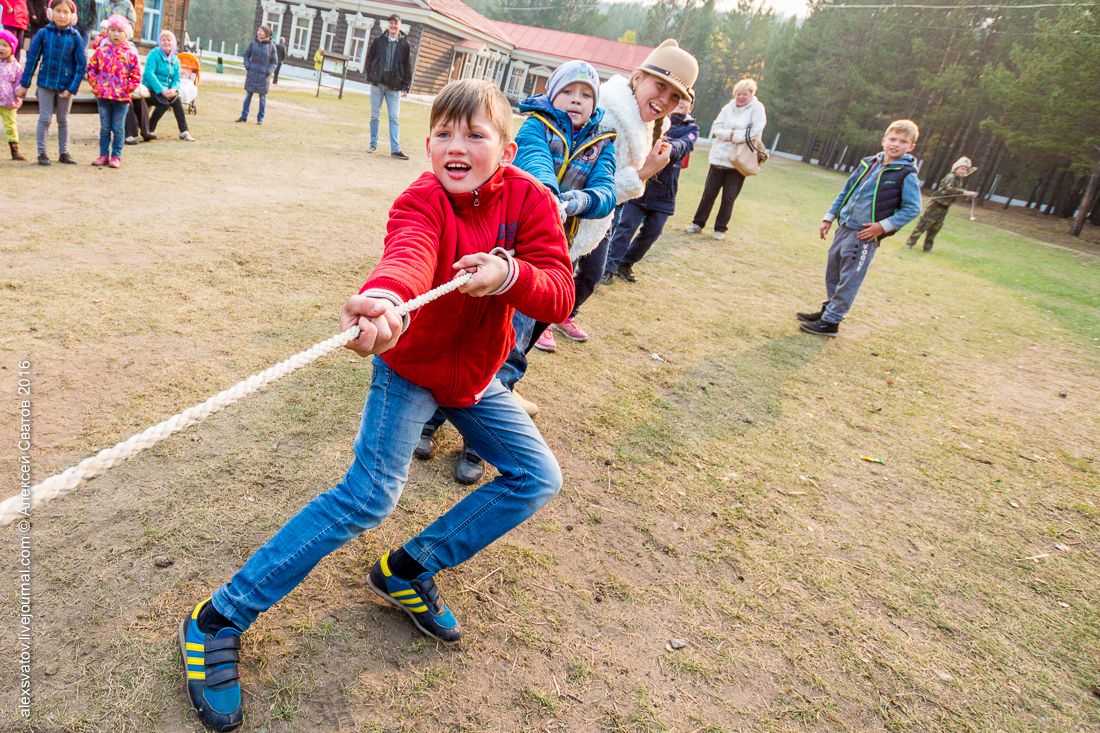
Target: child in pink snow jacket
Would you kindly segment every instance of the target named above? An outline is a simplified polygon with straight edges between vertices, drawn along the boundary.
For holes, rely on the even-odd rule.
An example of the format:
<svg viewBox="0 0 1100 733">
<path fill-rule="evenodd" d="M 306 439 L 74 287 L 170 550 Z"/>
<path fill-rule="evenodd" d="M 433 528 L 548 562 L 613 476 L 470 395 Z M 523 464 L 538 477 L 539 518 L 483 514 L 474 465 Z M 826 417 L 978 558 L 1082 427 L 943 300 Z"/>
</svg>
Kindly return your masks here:
<svg viewBox="0 0 1100 733">
<path fill-rule="evenodd" d="M 100 154 L 91 165 L 119 168 L 121 164 L 120 159 L 125 136 L 125 122 L 130 102 L 130 96 L 140 83 L 142 74 L 138 57 L 128 41 L 132 34 L 132 26 L 127 18 L 119 14 L 113 14 L 107 20 L 107 42 L 99 45 L 88 63 L 87 77 L 96 96 L 100 119 Z"/>
<path fill-rule="evenodd" d="M 18 40 L 12 31 L 3 28 L 0 32 L 0 118 L 10 150 L 12 160 L 26 160 L 19 150 L 16 114 L 23 100 L 15 94 L 22 72 L 22 66 L 17 60 Z"/>
</svg>

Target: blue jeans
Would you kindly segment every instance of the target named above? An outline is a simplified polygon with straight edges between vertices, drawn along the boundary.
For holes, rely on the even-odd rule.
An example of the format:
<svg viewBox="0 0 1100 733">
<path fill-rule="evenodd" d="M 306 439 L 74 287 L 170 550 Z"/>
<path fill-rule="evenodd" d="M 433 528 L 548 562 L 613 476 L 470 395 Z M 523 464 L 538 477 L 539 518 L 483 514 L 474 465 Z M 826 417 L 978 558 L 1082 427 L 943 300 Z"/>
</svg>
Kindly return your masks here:
<svg viewBox="0 0 1100 733">
<path fill-rule="evenodd" d="M 125 136 L 125 123 L 129 106 L 128 102 L 100 99 L 96 99 L 100 122 L 99 147 L 101 156 L 120 157 L 123 147 Z"/>
<path fill-rule="evenodd" d="M 621 265 L 631 266 L 641 260 L 659 237 L 669 216 L 668 213 L 645 208 L 631 200 L 624 204 L 618 221 L 613 230 L 609 245 L 609 251 L 605 268 L 606 273 L 615 273 Z"/>
<path fill-rule="evenodd" d="M 249 113 L 251 101 L 254 93 L 250 91 L 246 91 L 241 114 L 241 118 L 247 120 Z M 258 94 L 259 98 L 259 107 L 257 117 L 257 121 L 261 123 L 264 119 L 266 110 L 266 94 Z"/>
<path fill-rule="evenodd" d="M 371 386 L 354 446 L 354 460 L 344 477 L 333 488 L 313 499 L 283 526 L 274 537 L 256 551 L 230 581 L 213 592 L 214 608 L 244 631 L 259 615 L 290 592 L 322 558 L 369 528 L 377 526 L 394 510 L 408 476 L 408 467 L 423 424 L 438 406 L 428 390 L 400 377 L 379 358 L 374 358 Z M 472 448 L 499 469 L 499 477 L 475 489 L 403 546 L 405 550 L 431 573 L 460 564 L 529 518 L 556 495 L 563 480 L 557 461 L 532 421 L 495 378 L 478 404 L 466 408 L 443 407 L 443 411 Z"/>
<path fill-rule="evenodd" d="M 515 332 L 515 342 L 505 362 L 498 371 L 497 377 L 508 391 L 513 391 L 515 385 L 524 375 L 528 365 L 526 354 L 533 335 L 536 322 L 531 318 L 515 310 L 512 321 L 512 325 Z M 425 428 L 433 433 L 446 421 L 446 417 L 441 407 L 434 414 L 425 424 Z"/>
<path fill-rule="evenodd" d="M 389 127 L 390 147 L 391 153 L 400 151 L 399 134 L 399 110 L 401 94 L 399 90 L 392 90 L 380 85 L 371 85 L 370 148 L 377 148 L 380 120 L 383 98 L 386 104 Z"/>
<path fill-rule="evenodd" d="M 619 205 L 614 209 L 611 226 L 595 249 L 578 259 L 575 265 L 574 277 L 575 293 L 575 305 L 569 317 L 575 317 L 583 304 L 594 292 L 600 279 L 604 273 L 608 255 L 610 239 L 618 224 L 624 205 Z"/>
<path fill-rule="evenodd" d="M 839 224 L 828 252 L 826 275 L 826 288 L 828 301 L 821 319 L 829 323 L 840 324 L 852 305 L 878 247 L 878 240 L 862 241 L 858 239 L 858 231 Z"/>
</svg>

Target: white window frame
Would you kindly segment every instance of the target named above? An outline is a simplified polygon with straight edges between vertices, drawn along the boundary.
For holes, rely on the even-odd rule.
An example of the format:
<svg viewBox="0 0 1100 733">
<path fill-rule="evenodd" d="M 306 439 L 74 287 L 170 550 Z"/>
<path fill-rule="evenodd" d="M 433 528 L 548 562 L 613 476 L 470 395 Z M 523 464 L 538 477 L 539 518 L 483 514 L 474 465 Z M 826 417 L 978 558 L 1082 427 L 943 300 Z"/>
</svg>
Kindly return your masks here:
<svg viewBox="0 0 1100 733">
<path fill-rule="evenodd" d="M 347 26 L 343 54 L 351 57 L 348 66 L 349 70 L 362 73 L 365 69 L 367 53 L 369 49 L 371 31 L 377 20 L 358 13 L 346 16 Z M 354 34 L 355 30 L 364 30 L 364 36 L 362 46 L 358 54 L 353 54 Z"/>
<path fill-rule="evenodd" d="M 517 97 L 521 95 L 526 81 L 529 65 L 521 61 L 514 61 L 509 69 L 504 89 L 505 94 Z"/>
<path fill-rule="evenodd" d="M 303 4 L 289 7 L 293 18 L 288 38 L 288 56 L 306 60 L 309 55 L 313 24 L 318 11 Z M 304 43 L 299 43 L 300 31 L 304 31 Z"/>
<path fill-rule="evenodd" d="M 163 19 L 162 10 L 164 0 L 147 0 L 143 5 L 142 30 L 141 40 L 154 43 L 158 42 Z M 154 2 L 159 3 L 155 7 L 151 4 Z"/>
<path fill-rule="evenodd" d="M 335 52 L 337 39 L 338 22 L 340 13 L 334 8 L 328 11 L 321 12 L 320 16 L 323 22 L 320 40 L 320 48 L 329 52 Z"/>
<path fill-rule="evenodd" d="M 261 0 L 261 8 L 263 12 L 263 24 L 268 25 L 272 31 L 272 41 L 277 43 L 282 34 L 283 17 L 287 7 L 285 3 L 278 2 L 275 0 Z M 274 21 L 271 16 L 275 16 Z"/>
</svg>

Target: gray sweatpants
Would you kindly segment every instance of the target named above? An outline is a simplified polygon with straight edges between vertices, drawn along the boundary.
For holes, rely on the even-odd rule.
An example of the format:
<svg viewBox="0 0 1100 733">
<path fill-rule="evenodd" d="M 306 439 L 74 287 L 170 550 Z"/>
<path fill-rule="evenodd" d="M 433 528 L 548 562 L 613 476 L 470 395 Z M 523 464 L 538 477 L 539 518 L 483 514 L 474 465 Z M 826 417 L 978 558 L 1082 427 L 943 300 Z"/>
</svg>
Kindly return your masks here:
<svg viewBox="0 0 1100 733">
<path fill-rule="evenodd" d="M 39 156 L 46 155 L 46 142 L 52 116 L 56 113 L 58 125 L 59 152 L 63 154 L 68 152 L 69 137 L 68 124 L 69 113 L 72 105 L 72 97 L 60 98 L 59 91 L 38 87 L 37 92 L 39 111 L 36 133 L 37 152 Z"/>
<path fill-rule="evenodd" d="M 878 242 L 874 240 L 864 242 L 858 239 L 858 231 L 839 224 L 828 253 L 825 281 L 828 302 L 821 318 L 824 322 L 840 324 L 852 305 L 878 247 Z"/>
</svg>

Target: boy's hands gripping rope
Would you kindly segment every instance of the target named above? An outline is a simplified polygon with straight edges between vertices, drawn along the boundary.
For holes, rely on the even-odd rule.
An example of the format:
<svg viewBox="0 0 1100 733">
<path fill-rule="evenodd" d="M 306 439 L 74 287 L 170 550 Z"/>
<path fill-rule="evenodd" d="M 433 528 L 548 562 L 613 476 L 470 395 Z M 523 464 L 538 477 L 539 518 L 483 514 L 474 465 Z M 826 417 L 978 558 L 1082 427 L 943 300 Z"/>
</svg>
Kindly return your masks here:
<svg viewBox="0 0 1100 733">
<path fill-rule="evenodd" d="M 396 311 L 394 304 L 388 300 L 360 295 L 356 295 L 348 299 L 343 306 L 341 320 L 341 332 L 358 325 L 361 331 L 356 338 L 347 342 L 345 346 L 361 356 L 381 354 L 395 346 L 402 332 L 402 318 Z"/>
<path fill-rule="evenodd" d="M 509 255 L 505 258 L 495 253 L 504 251 L 495 249 L 493 253 L 475 253 L 464 256 L 454 263 L 453 268 L 457 271 L 466 271 L 472 274 L 471 278 L 458 288 L 459 292 L 475 297 L 480 297 L 503 292 L 503 287 L 513 272 L 514 265 Z"/>
</svg>

